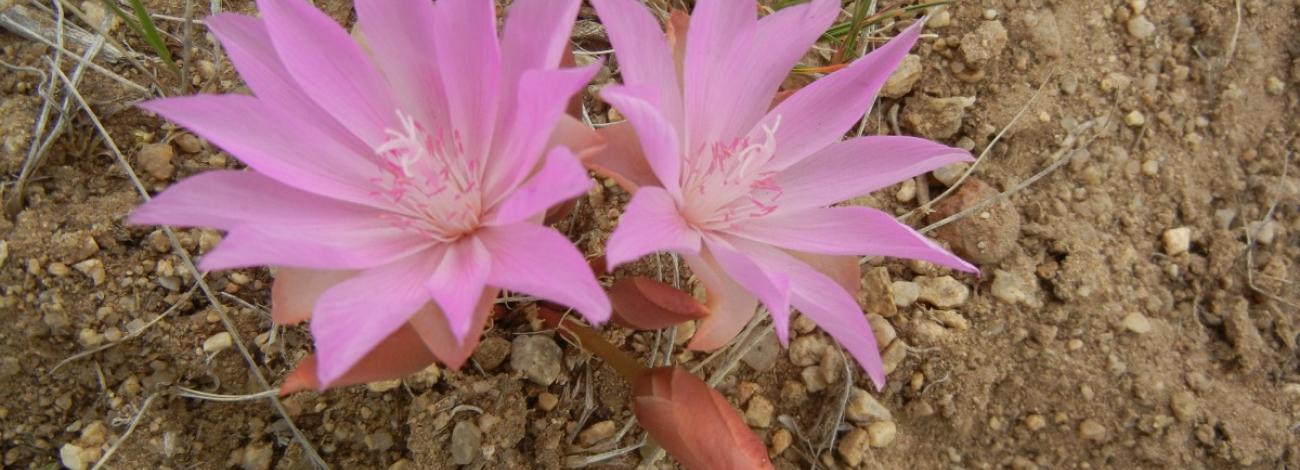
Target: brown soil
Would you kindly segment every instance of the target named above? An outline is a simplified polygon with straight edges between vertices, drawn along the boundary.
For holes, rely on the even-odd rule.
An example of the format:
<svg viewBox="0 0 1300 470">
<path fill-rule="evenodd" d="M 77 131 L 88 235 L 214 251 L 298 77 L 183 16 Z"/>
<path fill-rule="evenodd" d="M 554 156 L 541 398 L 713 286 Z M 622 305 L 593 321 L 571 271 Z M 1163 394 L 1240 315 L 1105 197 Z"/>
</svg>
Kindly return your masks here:
<svg viewBox="0 0 1300 470">
<path fill-rule="evenodd" d="M 889 410 L 897 437 L 887 443 L 880 418 L 837 419 L 850 395 L 836 350 L 822 351 L 825 335 L 797 321 L 793 350 L 782 351 L 766 336 L 719 385 L 768 442 L 794 442 L 773 457 L 779 468 L 844 467 L 859 459 L 863 468 L 973 468 L 1300 467 L 1300 364 L 1297 360 L 1300 169 L 1287 159 L 1300 145 L 1300 0 L 1120 1 L 970 0 L 937 17 L 916 52 L 923 72 L 909 93 L 876 105 L 866 130 L 924 135 L 980 152 L 1047 81 L 1044 90 L 952 198 L 917 227 L 1006 191 L 1064 157 L 1070 161 L 1022 191 L 936 232 L 940 239 L 980 264 L 982 277 L 955 276 L 965 289 L 906 303 L 907 282 L 928 286 L 949 273 L 923 264 L 871 259 L 865 272 L 863 302 L 898 334 L 886 355 L 894 370 L 878 400 Z M 79 113 L 26 190 L 26 208 L 0 224 L 0 457 L 5 468 L 54 468 L 79 459 L 90 463 L 116 445 L 109 468 L 306 468 L 310 463 L 283 416 L 263 400 L 223 403 L 175 396 L 177 386 L 233 396 L 263 391 L 236 348 L 205 352 L 204 342 L 226 331 L 214 306 L 198 291 L 161 231 L 122 224 L 139 197 L 88 119 Z M 641 440 L 635 426 L 619 439 L 585 447 L 577 434 L 607 419 L 620 431 L 631 419 L 623 386 L 612 371 L 563 342 L 562 374 L 550 387 L 529 382 L 505 360 L 509 340 L 538 326 L 527 320 L 528 305 L 517 305 L 488 330 L 496 346 L 460 372 L 430 370 L 397 384 L 298 394 L 283 401 L 288 415 L 323 459 L 338 468 L 451 468 L 453 428 L 468 420 L 484 431 L 474 468 L 555 468 Z M 238 167 L 233 158 L 129 107 L 140 95 L 92 71 L 80 87 L 151 192 L 202 170 Z M 306 328 L 274 329 L 266 312 L 271 275 L 263 269 L 209 273 L 206 277 L 264 375 L 274 382 L 311 348 Z M 7 196 L 25 157 L 41 102 L 39 75 L 7 69 L 0 79 L 0 164 Z M 597 254 L 626 195 L 609 183 L 591 193 L 571 219 L 559 223 L 588 254 Z M 195 80 L 209 91 L 235 91 L 241 85 L 226 62 L 211 57 L 208 37 L 197 36 Z M 911 196 L 891 187 L 861 201 L 903 214 L 946 188 L 931 177 Z M 4 62 L 45 70 L 49 48 L 4 32 L 0 37 Z M 646 359 L 658 336 L 610 329 L 611 340 Z M 586 7 L 574 41 L 590 51 L 608 48 Z M 179 230 L 181 247 L 198 256 L 218 238 L 211 231 Z M 607 468 L 632 468 L 644 459 L 636 450 L 597 463 Z M 349 2 L 325 0 L 322 7 L 342 22 L 352 21 Z M 182 16 L 182 1 L 146 1 L 153 12 Z M 52 369 L 67 357 L 116 340 L 122 344 Z M 128 29 L 119 26 L 114 35 L 137 51 L 150 49 Z M 691 367 L 707 357 L 678 348 L 673 358 Z M 122 62 L 109 68 L 143 85 L 141 72 Z M 169 90 L 177 86 L 158 62 L 144 60 Z M 168 159 L 141 148 L 168 141 L 176 153 Z M 606 121 L 606 106 L 585 97 L 596 122 Z M 130 437 L 120 440 L 149 397 L 154 397 Z M 710 377 L 730 354 L 723 352 L 700 372 Z M 870 390 L 868 380 L 853 366 L 852 386 Z M 121 338 L 162 314 L 168 315 L 136 337 Z M 180 23 L 161 19 L 160 28 L 179 36 Z M 1174 239 L 1184 226 L 1191 239 L 1184 251 Z M 251 1 L 225 4 L 225 8 L 252 13 Z M 952 97 L 975 98 L 966 109 Z M 651 261 L 635 269 L 659 272 Z"/>
</svg>

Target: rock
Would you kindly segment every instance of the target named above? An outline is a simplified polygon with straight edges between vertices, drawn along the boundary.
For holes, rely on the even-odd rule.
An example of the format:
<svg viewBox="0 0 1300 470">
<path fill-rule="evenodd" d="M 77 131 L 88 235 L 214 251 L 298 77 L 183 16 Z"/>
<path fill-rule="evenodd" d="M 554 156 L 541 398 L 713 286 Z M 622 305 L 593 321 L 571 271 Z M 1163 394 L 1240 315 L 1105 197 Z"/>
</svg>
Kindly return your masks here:
<svg viewBox="0 0 1300 470">
<path fill-rule="evenodd" d="M 91 462 L 84 457 L 85 449 L 71 443 L 62 446 L 59 452 L 60 460 L 64 467 L 70 470 L 82 470 L 87 468 L 87 464 Z"/>
<path fill-rule="evenodd" d="M 65 264 L 60 262 L 51 262 L 47 267 L 47 271 L 52 275 L 59 277 L 64 277 L 68 275 L 71 271 L 69 267 Z"/>
<path fill-rule="evenodd" d="M 824 390 L 827 386 L 818 366 L 807 366 L 801 371 L 800 375 L 806 390 L 809 393 L 815 393 Z"/>
<path fill-rule="evenodd" d="M 860 424 L 864 424 L 873 420 L 879 420 L 888 421 L 892 420 L 892 412 L 882 404 L 867 391 L 857 387 L 855 387 L 851 390 L 849 399 L 845 411 L 845 416 L 850 420 Z"/>
<path fill-rule="evenodd" d="M 994 278 L 990 290 L 993 297 L 1005 303 L 1013 305 L 1018 304 L 1038 309 L 1042 304 L 1038 297 L 1039 287 L 1036 279 L 1030 273 L 1010 272 L 998 269 L 994 271 Z"/>
<path fill-rule="evenodd" d="M 104 337 L 94 330 L 89 328 L 83 328 L 78 334 L 78 342 L 84 346 L 89 347 L 94 347 L 103 342 Z"/>
<path fill-rule="evenodd" d="M 1038 51 L 1046 58 L 1056 58 L 1061 56 L 1062 46 L 1061 32 L 1054 13 L 1049 9 L 1043 9 L 1025 16 L 1025 21 L 1030 38 L 1037 47 Z"/>
<path fill-rule="evenodd" d="M 1006 47 L 1008 40 L 1008 33 L 1001 21 L 993 20 L 991 21 L 983 21 L 977 29 L 961 38 L 959 49 L 968 65 L 972 65 L 977 67 L 996 59 Z"/>
<path fill-rule="evenodd" d="M 891 421 L 880 421 L 870 424 L 867 429 L 870 439 L 870 446 L 878 448 L 882 448 L 887 446 L 895 440 L 897 433 L 897 429 L 895 423 Z"/>
<path fill-rule="evenodd" d="M 6 356 L 0 359 L 0 378 L 8 378 L 18 374 L 22 369 L 19 361 L 16 357 Z"/>
<path fill-rule="evenodd" d="M 908 281 L 894 281 L 892 284 L 892 289 L 895 305 L 899 307 L 906 307 L 910 306 L 919 298 L 920 288 L 916 283 Z"/>
<path fill-rule="evenodd" d="M 1034 413 L 1025 417 L 1024 422 L 1025 426 L 1031 431 L 1038 431 L 1047 425 L 1045 417 L 1040 414 Z"/>
<path fill-rule="evenodd" d="M 387 467 L 387 470 L 416 470 L 418 467 L 411 460 L 403 458 L 397 461 Z"/>
<path fill-rule="evenodd" d="M 881 88 L 880 95 L 889 98 L 899 98 L 909 93 L 915 84 L 921 77 L 923 69 L 923 65 L 920 57 L 914 54 L 907 54 Z"/>
<path fill-rule="evenodd" d="M 481 455 L 482 433 L 472 421 L 466 420 L 457 423 L 454 427 L 452 432 L 450 446 L 453 462 L 457 465 L 467 465 L 471 463 Z"/>
<path fill-rule="evenodd" d="M 861 464 L 870 445 L 871 440 L 867 430 L 860 428 L 855 428 L 841 439 L 837 447 L 847 466 L 851 468 L 856 467 Z"/>
<path fill-rule="evenodd" d="M 969 321 L 963 316 L 955 311 L 947 310 L 937 310 L 934 313 L 936 319 L 946 327 L 952 329 L 962 331 L 968 330 L 971 327 Z"/>
<path fill-rule="evenodd" d="M 770 330 L 763 333 L 763 337 L 742 357 L 742 361 L 752 369 L 757 372 L 764 372 L 774 369 L 782 349 L 778 340 Z"/>
<path fill-rule="evenodd" d="M 475 362 L 485 371 L 493 371 L 502 364 L 511 351 L 511 342 L 503 338 L 493 336 L 485 338 L 474 351 L 472 356 Z"/>
<path fill-rule="evenodd" d="M 539 385 L 548 386 L 555 382 L 563 370 L 562 351 L 552 338 L 541 335 L 523 335 L 515 338 L 512 343 L 511 366 L 514 370 L 522 372 L 528 379 Z"/>
<path fill-rule="evenodd" d="M 1121 323 L 1124 328 L 1129 331 L 1141 335 L 1149 333 L 1152 328 L 1150 321 L 1144 314 L 1135 312 L 1125 316 Z"/>
<path fill-rule="evenodd" d="M 878 345 L 889 345 L 897 336 L 896 330 L 890 322 L 882 316 L 873 314 L 867 314 L 867 320 L 871 327 L 874 336 Z"/>
<path fill-rule="evenodd" d="M 884 267 L 874 267 L 867 270 L 863 275 L 859 292 L 860 302 L 866 312 L 887 317 L 892 316 L 897 312 L 897 308 L 888 269 Z"/>
<path fill-rule="evenodd" d="M 611 420 L 605 420 L 596 423 L 590 426 L 579 434 L 579 442 L 584 446 L 591 446 L 610 438 L 614 435 L 617 430 L 617 426 L 615 422 Z"/>
<path fill-rule="evenodd" d="M 1100 83 L 1100 87 L 1103 92 L 1122 91 L 1127 89 L 1132 84 L 1132 78 L 1121 72 L 1111 72 L 1104 77 Z M 1138 113 L 1140 117 L 1142 113 Z"/>
<path fill-rule="evenodd" d="M 919 300 L 939 308 L 952 308 L 959 307 L 965 303 L 969 296 L 969 289 L 963 284 L 950 276 L 943 276 L 935 278 L 919 276 L 913 280 L 920 286 Z"/>
<path fill-rule="evenodd" d="M 788 355 L 791 362 L 797 366 L 811 366 L 818 363 L 822 355 L 829 345 L 825 338 L 818 335 L 805 335 L 797 338 L 790 342 L 788 350 Z"/>
<path fill-rule="evenodd" d="M 1256 325 L 1249 315 L 1249 308 L 1247 302 L 1243 299 L 1239 299 L 1227 307 L 1223 320 L 1225 334 L 1237 353 L 1241 365 L 1248 370 L 1253 368 L 1260 362 L 1266 348 L 1267 348 Z"/>
<path fill-rule="evenodd" d="M 944 185 L 950 187 L 957 183 L 960 178 L 965 174 L 970 167 L 970 163 L 964 162 L 955 162 L 936 169 L 931 172 L 932 177 Z"/>
<path fill-rule="evenodd" d="M 1126 115 L 1124 119 L 1127 126 L 1137 128 L 1144 126 L 1146 123 L 1146 119 L 1143 113 L 1137 110 L 1133 110 Z"/>
<path fill-rule="evenodd" d="M 764 429 L 770 428 L 774 412 L 774 407 L 771 402 L 761 395 L 755 395 L 750 399 L 744 415 L 745 421 L 749 426 Z"/>
<path fill-rule="evenodd" d="M 771 448 L 770 453 L 773 458 L 779 455 L 791 445 L 793 441 L 793 436 L 786 428 L 780 428 L 771 436 Z"/>
<path fill-rule="evenodd" d="M 802 335 L 812 332 L 817 326 L 815 322 L 810 318 L 802 314 L 794 315 L 793 321 L 791 323 L 791 328 L 796 332 Z"/>
<path fill-rule="evenodd" d="M 399 378 L 398 379 L 394 379 L 372 382 L 365 384 L 368 390 L 375 393 L 384 393 L 395 389 L 401 386 L 403 380 Z"/>
<path fill-rule="evenodd" d="M 900 339 L 897 339 L 882 351 L 882 360 L 886 373 L 892 373 L 902 362 L 906 357 L 907 353 L 907 344 Z"/>
<path fill-rule="evenodd" d="M 1156 28 L 1154 24 L 1143 15 L 1138 15 L 1129 19 L 1126 24 L 1126 29 L 1131 36 L 1138 39 L 1146 39 L 1150 37 L 1154 34 Z"/>
<path fill-rule="evenodd" d="M 918 134 L 932 140 L 945 140 L 957 134 L 961 127 L 966 113 L 966 109 L 972 107 L 976 101 L 976 97 L 960 97 L 938 98 L 922 94 L 916 94 L 907 99 L 903 108 L 901 120 Z"/>
<path fill-rule="evenodd" d="M 674 331 L 674 335 L 673 340 L 674 344 L 680 346 L 684 345 L 693 338 L 697 330 L 697 322 L 693 321 L 688 321 L 678 325 Z"/>
<path fill-rule="evenodd" d="M 152 144 L 145 144 L 137 153 L 137 161 L 146 173 L 156 179 L 161 180 L 167 180 L 171 178 L 175 170 L 173 162 L 175 152 L 169 144 L 165 143 L 156 143 Z"/>
<path fill-rule="evenodd" d="M 946 9 L 941 9 L 938 11 L 933 13 L 925 26 L 931 28 L 944 28 L 951 25 L 951 13 Z"/>
<path fill-rule="evenodd" d="M 266 443 L 253 443 L 243 448 L 241 456 L 239 460 L 239 466 L 244 470 L 269 470 L 271 467 L 271 461 L 274 455 L 274 449 L 270 442 Z"/>
<path fill-rule="evenodd" d="M 823 379 L 826 384 L 836 384 L 844 374 L 844 357 L 843 353 L 839 348 L 833 347 L 827 347 L 823 352 L 818 365 L 821 374 Z"/>
<path fill-rule="evenodd" d="M 1082 421 L 1078 428 L 1078 433 L 1082 438 L 1096 442 L 1100 442 L 1105 440 L 1107 436 L 1107 430 L 1101 423 L 1093 419 L 1089 418 Z"/>
<path fill-rule="evenodd" d="M 97 286 L 101 285 L 104 281 L 106 277 L 106 273 L 102 261 L 95 259 L 89 259 L 77 263 L 73 265 L 74 269 L 86 276 L 92 281 L 92 285 Z"/>
<path fill-rule="evenodd" d="M 220 332 L 206 339 L 203 344 L 203 348 L 204 352 L 210 355 L 215 354 L 232 346 L 233 344 L 233 340 L 232 335 L 228 332 Z"/>
<path fill-rule="evenodd" d="M 7 260 L 9 254 L 9 250 L 7 241 L 0 240 L 0 268 L 3 268 Z"/>
<path fill-rule="evenodd" d="M 200 152 L 203 148 L 202 140 L 193 134 L 183 133 L 177 136 L 173 141 L 181 150 L 183 152 L 192 154 Z"/>
<path fill-rule="evenodd" d="M 1266 81 L 1266 91 L 1272 95 L 1280 95 L 1285 92 L 1285 84 L 1282 80 L 1275 76 L 1269 76 Z"/>
<path fill-rule="evenodd" d="M 911 333 L 910 339 L 917 340 L 917 342 L 925 344 L 931 344 L 942 341 L 947 335 L 947 331 L 944 327 L 937 323 L 928 319 L 922 318 L 909 322 L 909 329 Z"/>
<path fill-rule="evenodd" d="M 914 179 L 907 179 L 900 184 L 899 188 L 895 194 L 896 199 L 901 202 L 910 202 L 915 198 L 916 192 L 916 185 Z"/>
<path fill-rule="evenodd" d="M 1188 227 L 1176 227 L 1178 228 L 1169 229 L 1164 232 L 1162 239 L 1166 255 L 1174 256 L 1188 252 L 1191 241 L 1191 229 Z"/>
<path fill-rule="evenodd" d="M 1000 261 L 1017 248 L 1021 230 L 1021 217 L 1019 211 L 1007 200 L 1002 200 L 936 229 L 932 236 L 948 243 L 955 254 L 974 264 L 992 264 Z M 928 222 L 934 223 L 972 207 L 990 198 L 997 196 L 998 192 L 978 178 L 970 177 L 948 197 L 937 202 L 933 207 L 934 211 L 927 216 Z"/>
<path fill-rule="evenodd" d="M 89 448 L 98 448 L 107 442 L 108 436 L 108 429 L 102 421 L 93 421 L 81 430 L 79 443 Z"/>
<path fill-rule="evenodd" d="M 1196 417 L 1198 409 L 1198 404 L 1195 395 L 1189 391 L 1180 391 L 1173 394 L 1170 401 L 1170 406 L 1174 416 L 1179 421 L 1185 423 L 1192 422 Z"/>
<path fill-rule="evenodd" d="M 558 396 L 548 392 L 544 392 L 538 395 L 538 407 L 544 411 L 552 411 L 558 404 L 559 399 Z"/>
<path fill-rule="evenodd" d="M 378 432 L 366 435 L 363 441 L 369 450 L 379 452 L 383 452 L 391 449 L 394 444 L 393 436 L 390 433 L 383 431 Z"/>
</svg>

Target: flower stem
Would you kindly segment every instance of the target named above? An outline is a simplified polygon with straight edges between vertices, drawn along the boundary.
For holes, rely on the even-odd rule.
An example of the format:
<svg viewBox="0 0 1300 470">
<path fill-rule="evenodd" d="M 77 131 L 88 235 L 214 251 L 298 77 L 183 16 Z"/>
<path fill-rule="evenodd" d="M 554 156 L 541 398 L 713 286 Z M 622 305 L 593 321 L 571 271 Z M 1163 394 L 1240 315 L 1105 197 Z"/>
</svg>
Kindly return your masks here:
<svg viewBox="0 0 1300 470">
<path fill-rule="evenodd" d="M 539 315 L 548 326 L 555 329 L 563 334 L 571 341 L 587 351 L 599 357 L 611 366 L 626 380 L 631 383 L 647 371 L 645 367 L 610 343 L 589 327 L 568 316 L 564 316 L 552 309 L 542 305 L 539 309 Z"/>
</svg>

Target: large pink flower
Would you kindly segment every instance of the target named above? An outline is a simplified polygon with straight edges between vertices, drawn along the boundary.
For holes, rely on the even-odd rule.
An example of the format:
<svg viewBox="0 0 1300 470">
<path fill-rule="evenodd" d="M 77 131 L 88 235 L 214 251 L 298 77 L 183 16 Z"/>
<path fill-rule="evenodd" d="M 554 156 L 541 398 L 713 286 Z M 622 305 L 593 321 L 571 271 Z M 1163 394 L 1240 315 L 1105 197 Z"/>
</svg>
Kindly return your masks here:
<svg viewBox="0 0 1300 470">
<path fill-rule="evenodd" d="M 204 270 L 263 265 L 279 266 L 274 307 L 277 322 L 292 323 L 310 318 L 318 355 L 307 362 L 324 386 L 375 378 L 373 371 L 349 372 L 357 365 L 375 365 L 399 349 L 375 349 L 387 339 L 397 344 L 418 337 L 436 357 L 453 368 L 461 365 L 475 347 L 498 289 L 519 291 L 571 306 L 595 323 L 607 320 L 611 307 L 580 253 L 559 232 L 538 224 L 548 207 L 584 193 L 591 183 L 570 148 L 593 138 L 563 112 L 569 99 L 591 79 L 598 67 L 558 69 L 580 0 L 517 0 L 498 40 L 493 2 L 486 0 L 440 0 L 436 6 L 429 1 L 357 0 L 356 8 L 365 50 L 341 26 L 303 0 L 258 0 L 262 19 L 223 13 L 207 20 L 254 95 L 191 96 L 153 101 L 142 106 L 200 134 L 246 163 L 254 171 L 214 171 L 183 180 L 134 213 L 132 223 L 212 227 L 229 231 L 224 241 L 201 261 Z M 405 356 L 406 360 L 429 355 L 423 350 Z"/>
<path fill-rule="evenodd" d="M 671 18 L 666 42 L 654 17 L 635 0 L 593 0 L 615 49 L 625 86 L 606 87 L 601 96 L 628 118 L 625 123 L 602 129 L 610 145 L 587 161 L 594 170 L 612 177 L 635 193 L 606 249 L 611 267 L 659 250 L 679 252 L 708 289 L 710 311 L 690 345 L 694 349 L 715 349 L 730 340 L 753 315 L 759 299 L 770 310 L 780 341 L 788 341 L 789 308 L 795 307 L 824 328 L 851 352 L 879 387 L 885 378 L 878 347 L 853 294 L 858 284 L 856 255 L 910 257 L 972 272 L 976 269 L 881 211 L 866 207 L 827 207 L 950 163 L 970 158 L 968 152 L 917 138 L 876 136 L 839 141 L 868 108 L 881 86 L 917 39 L 921 25 L 914 25 L 879 49 L 772 106 L 777 90 L 791 68 L 839 14 L 837 0 L 821 0 L 783 9 L 758 21 L 755 0 L 699 0 L 691 18 L 679 13 Z"/>
</svg>

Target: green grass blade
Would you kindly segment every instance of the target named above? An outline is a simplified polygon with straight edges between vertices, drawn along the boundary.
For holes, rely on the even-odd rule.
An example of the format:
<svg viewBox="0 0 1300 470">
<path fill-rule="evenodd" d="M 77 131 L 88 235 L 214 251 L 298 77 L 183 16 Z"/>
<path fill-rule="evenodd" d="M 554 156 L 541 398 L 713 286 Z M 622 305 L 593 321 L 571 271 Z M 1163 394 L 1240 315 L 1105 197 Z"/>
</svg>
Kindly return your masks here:
<svg viewBox="0 0 1300 470">
<path fill-rule="evenodd" d="M 179 68 L 166 47 L 162 37 L 155 24 L 140 0 L 128 0 L 132 6 L 135 16 L 129 15 L 118 6 L 114 0 L 101 0 L 104 5 L 127 24 L 133 30 L 142 37 L 159 56 L 171 71 L 179 75 Z"/>
</svg>

